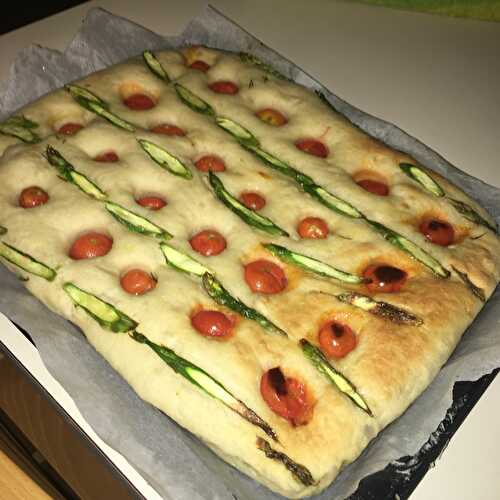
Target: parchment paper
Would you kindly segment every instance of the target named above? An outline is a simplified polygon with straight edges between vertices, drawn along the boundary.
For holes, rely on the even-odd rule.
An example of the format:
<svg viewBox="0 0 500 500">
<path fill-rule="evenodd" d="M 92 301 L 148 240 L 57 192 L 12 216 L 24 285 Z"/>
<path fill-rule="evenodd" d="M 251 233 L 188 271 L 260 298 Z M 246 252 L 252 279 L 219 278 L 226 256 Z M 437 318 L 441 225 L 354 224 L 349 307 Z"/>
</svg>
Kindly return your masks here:
<svg viewBox="0 0 500 500">
<path fill-rule="evenodd" d="M 163 497 L 176 500 L 211 499 L 275 499 L 279 497 L 224 463 L 197 439 L 155 409 L 140 400 L 130 388 L 88 344 L 79 330 L 60 317 L 52 313 L 26 291 L 16 277 L 0 267 L 0 310 L 30 333 L 47 368 L 75 401 L 82 414 L 103 440 L 126 457 Z M 500 191 L 458 170 L 430 149 L 394 126 L 363 113 L 335 96 L 316 81 L 209 6 L 199 17 L 192 20 L 180 36 L 164 38 L 126 20 L 99 9 L 91 10 L 78 33 L 64 53 L 32 45 L 18 54 L 7 80 L 0 84 L 0 118 L 4 118 L 26 103 L 68 82 L 142 52 L 146 49 L 160 49 L 195 43 L 226 49 L 248 51 L 271 63 L 286 75 L 300 83 L 323 92 L 336 108 L 362 129 L 391 146 L 409 153 L 423 164 L 446 176 L 482 204 L 496 219 L 500 220 Z M 406 413 L 376 438 L 357 461 L 346 468 L 330 488 L 315 498 L 323 500 L 343 499 L 354 491 L 362 478 L 400 457 L 416 453 L 443 418 L 452 401 L 452 388 L 455 380 L 473 380 L 500 365 L 500 294 L 498 289 L 463 338 L 455 352 L 433 383 Z"/>
</svg>

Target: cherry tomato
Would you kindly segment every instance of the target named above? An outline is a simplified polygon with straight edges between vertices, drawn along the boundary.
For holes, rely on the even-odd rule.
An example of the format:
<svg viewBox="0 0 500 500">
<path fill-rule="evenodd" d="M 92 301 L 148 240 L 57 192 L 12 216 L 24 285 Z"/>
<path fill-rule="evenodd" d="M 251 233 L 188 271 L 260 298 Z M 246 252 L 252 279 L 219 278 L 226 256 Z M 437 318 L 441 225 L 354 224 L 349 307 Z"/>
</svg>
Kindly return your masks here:
<svg viewBox="0 0 500 500">
<path fill-rule="evenodd" d="M 191 324 L 201 335 L 209 337 L 220 338 L 226 338 L 232 334 L 233 322 L 222 312 L 215 310 L 201 310 L 191 317 Z"/>
<path fill-rule="evenodd" d="M 261 210 L 265 206 L 266 202 L 265 198 L 259 194 L 254 192 L 245 192 L 240 195 L 240 201 L 248 208 L 255 211 Z"/>
<path fill-rule="evenodd" d="M 90 232 L 81 236 L 74 241 L 70 249 L 69 255 L 73 260 L 90 259 L 106 255 L 111 249 L 114 241 L 109 236 L 96 232 Z"/>
<path fill-rule="evenodd" d="M 32 186 L 27 188 L 23 189 L 19 197 L 19 205 L 24 208 L 31 208 L 39 206 L 44 204 L 48 202 L 49 198 L 49 194 L 41 188 L 37 186 Z"/>
<path fill-rule="evenodd" d="M 234 95 L 239 91 L 239 87 L 234 83 L 230 81 L 218 81 L 209 85 L 209 87 L 212 91 L 216 93 Z"/>
<path fill-rule="evenodd" d="M 400 291 L 407 278 L 407 273 L 398 268 L 388 265 L 370 265 L 363 271 L 363 277 L 368 280 L 366 287 L 372 292 L 380 292 L 391 293 Z"/>
<path fill-rule="evenodd" d="M 210 68 L 210 65 L 205 62 L 201 60 L 196 60 L 189 66 L 190 68 L 198 70 L 203 72 L 207 72 Z"/>
<path fill-rule="evenodd" d="M 224 251 L 227 245 L 226 240 L 220 233 L 214 230 L 203 230 L 192 237 L 189 241 L 192 248 L 197 252 L 205 256 L 214 256 L 219 254 Z"/>
<path fill-rule="evenodd" d="M 295 142 L 295 146 L 300 150 L 308 154 L 322 158 L 326 158 L 328 156 L 329 152 L 326 146 L 321 142 L 317 140 L 313 139 L 302 139 Z"/>
<path fill-rule="evenodd" d="M 314 406 L 314 400 L 303 383 L 296 379 L 291 377 L 285 377 L 280 368 L 276 367 L 265 372 L 261 378 L 260 387 L 261 394 L 264 400 L 273 412 L 288 420 L 294 426 L 305 425 L 311 420 Z"/>
<path fill-rule="evenodd" d="M 384 183 L 379 181 L 368 179 L 362 179 L 356 182 L 356 183 L 365 190 L 373 194 L 380 196 L 386 196 L 389 194 L 389 190 L 388 185 Z"/>
<path fill-rule="evenodd" d="M 120 283 L 123 289 L 128 293 L 132 295 L 142 295 L 152 290 L 156 287 L 157 282 L 150 274 L 143 270 L 139 269 L 132 269 L 123 274 L 120 280 Z"/>
<path fill-rule="evenodd" d="M 151 132 L 165 135 L 170 136 L 185 136 L 186 132 L 178 126 L 170 124 L 159 124 L 150 129 L 152 131 Z"/>
<path fill-rule="evenodd" d="M 168 204 L 164 199 L 160 197 L 150 196 L 146 196 L 136 200 L 139 205 L 154 211 L 159 210 Z"/>
<path fill-rule="evenodd" d="M 256 115 L 259 119 L 266 123 L 270 125 L 279 127 L 284 125 L 289 121 L 282 113 L 277 110 L 270 108 L 266 108 L 257 112 Z"/>
<path fill-rule="evenodd" d="M 244 272 L 245 281 L 254 293 L 271 294 L 276 294 L 282 292 L 286 287 L 288 283 L 284 272 L 281 267 L 270 261 L 264 259 L 260 259 L 245 265 Z"/>
<path fill-rule="evenodd" d="M 197 169 L 203 172 L 220 172 L 225 171 L 225 166 L 224 161 L 220 158 L 216 156 L 212 155 L 205 155 L 196 161 L 195 165 Z"/>
<path fill-rule="evenodd" d="M 155 107 L 156 103 L 152 98 L 145 94 L 139 93 L 135 93 L 125 98 L 123 102 L 126 106 L 132 110 L 148 110 Z"/>
<path fill-rule="evenodd" d="M 63 125 L 58 129 L 58 133 L 60 134 L 67 135 L 73 135 L 83 128 L 83 125 L 78 123 L 74 123 L 68 122 Z"/>
<path fill-rule="evenodd" d="M 343 358 L 356 347 L 357 342 L 355 334 L 349 326 L 335 321 L 330 321 L 321 327 L 319 334 L 319 342 L 322 350 L 327 357 L 332 358 Z"/>
<path fill-rule="evenodd" d="M 326 239 L 329 233 L 329 229 L 327 223 L 323 219 L 316 217 L 307 217 L 302 220 L 297 227 L 297 231 L 301 238 L 306 239 Z"/>
<path fill-rule="evenodd" d="M 116 162 L 120 159 L 119 158 L 116 152 L 112 151 L 108 151 L 102 153 L 98 155 L 94 158 L 94 161 L 107 163 L 105 162 L 112 162 L 110 163 Z"/>
<path fill-rule="evenodd" d="M 421 223 L 419 228 L 422 234 L 424 234 L 427 239 L 433 243 L 442 246 L 447 246 L 453 243 L 454 239 L 454 230 L 452 226 L 448 223 L 444 221 L 436 219 L 426 219 Z"/>
</svg>

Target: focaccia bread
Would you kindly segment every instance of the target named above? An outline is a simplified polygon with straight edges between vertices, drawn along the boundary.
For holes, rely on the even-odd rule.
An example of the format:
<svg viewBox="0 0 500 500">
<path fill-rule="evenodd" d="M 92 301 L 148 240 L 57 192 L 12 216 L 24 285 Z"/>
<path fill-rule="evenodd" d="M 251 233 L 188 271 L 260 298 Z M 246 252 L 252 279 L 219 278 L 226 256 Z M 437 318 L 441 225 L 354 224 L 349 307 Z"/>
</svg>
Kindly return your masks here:
<svg viewBox="0 0 500 500">
<path fill-rule="evenodd" d="M 383 428 L 401 414 L 430 383 L 499 281 L 500 248 L 495 223 L 485 210 L 447 180 L 363 133 L 334 111 L 324 98 L 290 81 L 248 54 L 233 54 L 202 47 L 189 48 L 148 53 L 89 76 L 34 102 L 0 125 L 0 255 L 4 264 L 25 278 L 26 287 L 48 307 L 80 327 L 91 343 L 142 397 L 196 435 L 225 460 L 273 490 L 293 499 L 314 494 L 328 486 L 346 463 L 351 463 Z"/>
</svg>

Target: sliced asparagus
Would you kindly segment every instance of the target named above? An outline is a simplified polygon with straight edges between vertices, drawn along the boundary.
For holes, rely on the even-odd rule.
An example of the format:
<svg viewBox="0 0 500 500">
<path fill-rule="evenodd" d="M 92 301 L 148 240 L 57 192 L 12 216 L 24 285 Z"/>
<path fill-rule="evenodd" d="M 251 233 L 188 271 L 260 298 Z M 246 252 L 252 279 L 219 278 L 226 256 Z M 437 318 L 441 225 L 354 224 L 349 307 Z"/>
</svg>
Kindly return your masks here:
<svg viewBox="0 0 500 500">
<path fill-rule="evenodd" d="M 57 274 L 55 270 L 35 259 L 31 256 L 8 244 L 1 241 L 0 246 L 0 256 L 12 264 L 27 272 L 45 279 L 48 281 L 53 281 Z"/>
<path fill-rule="evenodd" d="M 47 146 L 46 151 L 46 156 L 49 163 L 57 168 L 62 179 L 73 184 L 86 194 L 100 201 L 107 200 L 107 194 L 95 183 L 83 174 L 74 169 L 74 168 L 60 153 L 51 146 Z"/>
<path fill-rule="evenodd" d="M 438 276 L 442 278 L 448 278 L 450 275 L 450 271 L 445 268 L 433 257 L 424 250 L 414 243 L 398 233 L 377 222 L 367 219 L 365 221 L 369 224 L 391 244 L 404 251 L 427 267 Z"/>
<path fill-rule="evenodd" d="M 338 300 L 352 305 L 372 314 L 385 318 L 395 323 L 400 324 L 418 326 L 423 325 L 423 320 L 415 315 L 403 309 L 383 301 L 377 301 L 368 296 L 353 292 L 347 292 L 335 296 Z"/>
<path fill-rule="evenodd" d="M 151 51 L 147 50 L 143 52 L 143 58 L 147 66 L 155 76 L 167 83 L 171 81 L 167 73 L 159 61 Z"/>
<path fill-rule="evenodd" d="M 305 356 L 316 368 L 320 372 L 326 376 L 339 390 L 352 400 L 355 404 L 369 415 L 373 417 L 373 414 L 369 407 L 363 398 L 358 392 L 355 386 L 343 375 L 332 366 L 321 350 L 313 345 L 305 339 L 300 339 L 300 345 Z"/>
<path fill-rule="evenodd" d="M 107 109 L 109 108 L 108 103 L 93 93 L 86 89 L 76 85 L 68 84 L 63 87 L 70 93 L 70 95 L 76 100 L 80 98 L 99 104 L 103 107 Z"/>
<path fill-rule="evenodd" d="M 161 243 L 160 247 L 168 265 L 177 270 L 196 276 L 201 277 L 206 273 L 212 273 L 212 271 L 188 255 L 165 243 Z"/>
<path fill-rule="evenodd" d="M 246 52 L 240 52 L 239 57 L 243 62 L 252 64 L 262 70 L 278 78 L 288 80 L 290 80 L 273 67 L 270 65 L 262 61 L 261 59 L 254 55 Z"/>
<path fill-rule="evenodd" d="M 235 397 L 218 381 L 202 369 L 184 358 L 178 355 L 171 349 L 154 343 L 145 336 L 135 331 L 129 335 L 136 341 L 146 345 L 152 349 L 169 367 L 208 395 L 219 401 L 227 407 L 241 416 L 250 423 L 262 429 L 268 436 L 277 441 L 277 436 L 274 430 L 252 410 L 248 407 L 240 400 Z"/>
<path fill-rule="evenodd" d="M 178 83 L 174 83 L 174 88 L 178 96 L 183 102 L 185 104 L 193 110 L 193 111 L 211 116 L 215 116 L 215 113 L 212 107 L 205 101 L 191 91 L 189 89 Z"/>
<path fill-rule="evenodd" d="M 249 131 L 245 128 L 232 120 L 228 118 L 224 117 L 217 116 L 216 121 L 217 125 L 236 138 L 239 142 L 245 146 L 250 147 L 258 147 L 259 143 L 258 139 Z"/>
<path fill-rule="evenodd" d="M 217 198 L 233 212 L 240 217 L 243 221 L 249 225 L 257 228 L 269 234 L 277 236 L 290 236 L 287 232 L 278 226 L 271 220 L 267 217 L 263 216 L 248 208 L 230 194 L 225 188 L 223 184 L 217 176 L 213 172 L 209 172 L 209 181 Z"/>
<path fill-rule="evenodd" d="M 486 227 L 492 231 L 496 233 L 497 227 L 491 224 L 474 210 L 471 206 L 462 201 L 454 199 L 447 197 L 447 199 L 451 204 L 463 217 L 476 224 Z"/>
<path fill-rule="evenodd" d="M 37 128 L 38 124 L 28 119 L 22 115 L 17 115 L 9 118 L 0 124 L 0 133 L 17 138 L 27 143 L 36 143 L 40 141 L 40 137 L 31 129 Z"/>
<path fill-rule="evenodd" d="M 302 187 L 304 191 L 328 208 L 342 215 L 354 218 L 364 218 L 363 214 L 353 206 L 344 200 L 334 195 L 319 185 L 313 184 L 304 184 Z"/>
<path fill-rule="evenodd" d="M 88 110 L 103 118 L 112 124 L 120 128 L 131 132 L 135 132 L 135 126 L 108 110 L 104 105 L 98 102 L 79 96 L 78 97 L 74 97 L 75 101 L 83 107 Z"/>
<path fill-rule="evenodd" d="M 452 268 L 458 276 L 470 291 L 474 295 L 482 302 L 486 302 L 486 298 L 484 290 L 482 288 L 478 287 L 472 282 L 467 274 L 458 270 L 456 267 L 452 266 Z"/>
<path fill-rule="evenodd" d="M 420 184 L 428 191 L 437 197 L 441 197 L 445 196 L 445 192 L 441 187 L 425 170 L 418 166 L 408 163 L 400 163 L 399 165 L 401 170 L 407 175 L 414 180 Z"/>
<path fill-rule="evenodd" d="M 166 240 L 173 237 L 169 232 L 145 218 L 129 210 L 124 207 L 113 202 L 108 202 L 104 205 L 107 210 L 118 222 L 122 224 L 131 231 L 147 235 L 152 235 L 160 239 Z"/>
<path fill-rule="evenodd" d="M 142 149 L 147 153 L 149 157 L 159 165 L 174 175 L 188 179 L 192 179 L 193 176 L 189 168 L 176 157 L 163 148 L 147 140 L 141 139 L 137 139 Z"/>
<path fill-rule="evenodd" d="M 314 258 L 298 253 L 292 251 L 282 246 L 270 243 L 268 244 L 263 244 L 264 247 L 281 260 L 292 264 L 324 277 L 334 278 L 340 281 L 352 284 L 359 284 L 365 281 L 362 277 L 349 273 L 340 270 Z"/>
<path fill-rule="evenodd" d="M 104 328 L 117 333 L 122 332 L 127 332 L 132 330 L 139 324 L 107 302 L 88 292 L 83 290 L 70 282 L 64 284 L 63 288 L 77 307 L 81 307 L 85 311 Z"/>
<path fill-rule="evenodd" d="M 211 273 L 204 273 L 202 280 L 203 286 L 208 295 L 216 302 L 220 305 L 227 307 L 244 317 L 250 320 L 257 322 L 260 326 L 266 330 L 283 336 L 288 337 L 287 333 L 281 329 L 256 310 L 246 305 L 238 299 L 233 297 Z"/>
</svg>

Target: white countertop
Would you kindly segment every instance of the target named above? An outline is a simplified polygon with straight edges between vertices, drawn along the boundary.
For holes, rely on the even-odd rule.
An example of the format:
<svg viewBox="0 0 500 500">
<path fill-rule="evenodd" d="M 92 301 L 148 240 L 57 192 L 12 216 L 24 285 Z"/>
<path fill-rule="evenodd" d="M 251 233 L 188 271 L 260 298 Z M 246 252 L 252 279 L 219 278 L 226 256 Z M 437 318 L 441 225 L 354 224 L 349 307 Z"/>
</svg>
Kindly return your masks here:
<svg viewBox="0 0 500 500">
<path fill-rule="evenodd" d="M 461 169 L 500 188 L 500 169 L 498 163 L 500 155 L 500 24 L 416 14 L 331 0 L 274 0 L 271 10 L 269 1 L 246 0 L 237 2 L 229 0 L 211 0 L 212 5 L 270 46 L 303 68 L 342 98 L 369 113 L 393 123 L 431 147 Z M 435 467 L 425 477 L 412 496 L 412 500 L 449 500 L 453 499 L 498 500 L 500 496 L 500 476 L 498 472 L 498 450 L 500 443 L 500 380 L 498 376 L 456 434 Z M 62 49 L 71 40 L 86 12 L 93 6 L 100 6 L 162 34 L 176 34 L 205 4 L 201 1 L 108 0 L 90 2 L 0 37 L 0 79 L 4 78 L 18 50 L 32 43 Z M 104 444 L 83 420 L 71 399 L 46 370 L 33 346 L 0 313 L 0 339 L 111 458 L 147 498 L 160 498 L 137 472 L 119 455 Z"/>
</svg>

